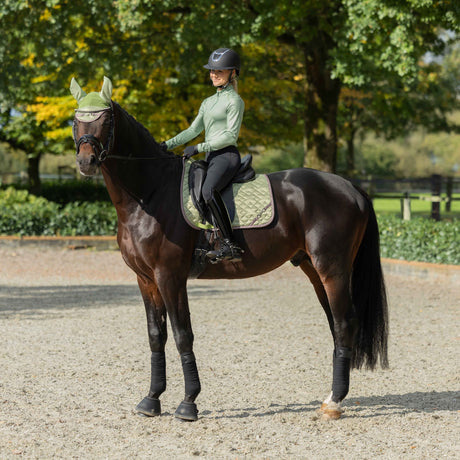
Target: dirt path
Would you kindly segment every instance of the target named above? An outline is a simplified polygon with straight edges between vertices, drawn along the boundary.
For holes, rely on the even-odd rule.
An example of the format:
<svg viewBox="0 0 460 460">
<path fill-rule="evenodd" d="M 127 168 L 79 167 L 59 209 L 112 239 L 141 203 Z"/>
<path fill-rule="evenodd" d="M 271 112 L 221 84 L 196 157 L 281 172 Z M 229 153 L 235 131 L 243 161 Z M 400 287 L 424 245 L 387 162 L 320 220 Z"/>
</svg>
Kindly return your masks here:
<svg viewBox="0 0 460 460">
<path fill-rule="evenodd" d="M 458 320 L 459 290 L 452 282 L 422 280 L 393 274 L 386 276 L 390 302 L 390 371 L 353 371 L 350 391 L 345 403 L 345 416 L 338 422 L 317 421 L 315 411 L 330 389 L 332 344 L 325 317 L 310 285 L 299 270 L 287 265 L 265 276 L 241 281 L 192 281 L 189 288 L 195 348 L 203 389 L 197 401 L 201 418 L 195 423 L 180 422 L 172 416 L 183 395 L 183 382 L 179 359 L 171 336 L 167 345 L 168 388 L 162 398 L 163 416 L 154 419 L 136 416 L 132 408 L 147 393 L 149 382 L 149 352 L 144 314 L 134 275 L 125 267 L 118 252 L 80 250 L 0 248 L 0 458 L 72 458 L 111 459 L 144 458 L 275 459 L 283 458 L 334 459 L 408 458 L 419 459 L 459 458 L 459 354 Z"/>
</svg>

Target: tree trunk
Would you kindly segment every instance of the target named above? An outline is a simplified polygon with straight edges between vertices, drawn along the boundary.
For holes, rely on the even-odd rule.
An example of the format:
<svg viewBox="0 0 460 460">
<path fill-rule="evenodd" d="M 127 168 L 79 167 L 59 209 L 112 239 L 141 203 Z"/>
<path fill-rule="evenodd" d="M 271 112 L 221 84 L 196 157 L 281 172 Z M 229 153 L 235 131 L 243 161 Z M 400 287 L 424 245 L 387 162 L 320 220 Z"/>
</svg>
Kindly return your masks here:
<svg viewBox="0 0 460 460">
<path fill-rule="evenodd" d="M 355 170 L 355 159 L 354 138 L 355 138 L 356 130 L 352 127 L 349 133 L 349 135 L 346 141 L 347 145 L 346 158 L 346 174 L 349 176 L 353 175 L 353 174 Z"/>
<path fill-rule="evenodd" d="M 304 49 L 307 85 L 306 90 L 306 101 L 304 131 L 304 166 L 330 172 L 336 172 L 337 146 L 337 119 L 338 103 L 341 86 L 340 80 L 332 79 L 328 63 L 328 52 L 325 46 L 318 45 L 318 40 Z"/>
<path fill-rule="evenodd" d="M 41 184 L 39 172 L 39 166 L 41 154 L 35 154 L 33 155 L 28 155 L 28 168 L 29 190 L 30 193 L 37 196 L 41 195 Z"/>
</svg>

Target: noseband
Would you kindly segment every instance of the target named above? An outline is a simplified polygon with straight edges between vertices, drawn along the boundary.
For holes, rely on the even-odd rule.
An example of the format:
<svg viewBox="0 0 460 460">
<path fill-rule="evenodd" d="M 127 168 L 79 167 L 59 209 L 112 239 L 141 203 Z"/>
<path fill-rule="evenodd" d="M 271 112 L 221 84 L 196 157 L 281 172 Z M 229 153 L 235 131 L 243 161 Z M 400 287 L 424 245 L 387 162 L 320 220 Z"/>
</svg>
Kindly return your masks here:
<svg viewBox="0 0 460 460">
<path fill-rule="evenodd" d="M 76 139 L 76 124 L 75 119 L 73 125 L 73 137 L 76 148 L 76 155 L 78 155 L 80 150 L 81 145 L 87 143 L 91 145 L 99 163 L 102 163 L 107 157 L 109 151 L 111 147 L 113 136 L 113 121 L 114 117 L 112 108 L 108 108 L 92 112 L 92 113 L 97 114 L 95 119 L 87 122 L 93 122 L 99 119 L 102 114 L 110 110 L 111 114 L 109 132 L 105 146 L 98 138 L 92 134 L 85 134 L 81 136 L 77 141 Z M 83 120 L 79 120 L 77 115 L 79 111 L 77 109 L 75 118 L 79 121 L 84 122 Z"/>
</svg>

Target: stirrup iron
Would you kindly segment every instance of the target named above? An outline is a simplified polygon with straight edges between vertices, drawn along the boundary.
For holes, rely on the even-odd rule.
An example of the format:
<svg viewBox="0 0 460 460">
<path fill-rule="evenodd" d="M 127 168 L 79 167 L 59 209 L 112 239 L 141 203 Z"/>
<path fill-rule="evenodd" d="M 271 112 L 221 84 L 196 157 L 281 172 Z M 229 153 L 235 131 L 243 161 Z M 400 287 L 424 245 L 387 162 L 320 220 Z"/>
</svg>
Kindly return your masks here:
<svg viewBox="0 0 460 460">
<path fill-rule="evenodd" d="M 207 252 L 206 257 L 210 259 L 210 262 L 214 264 L 220 261 L 224 260 L 232 262 L 241 262 L 243 250 L 235 243 L 229 239 L 226 238 L 224 239 L 219 238 L 220 242 L 220 248 L 211 250 Z"/>
</svg>

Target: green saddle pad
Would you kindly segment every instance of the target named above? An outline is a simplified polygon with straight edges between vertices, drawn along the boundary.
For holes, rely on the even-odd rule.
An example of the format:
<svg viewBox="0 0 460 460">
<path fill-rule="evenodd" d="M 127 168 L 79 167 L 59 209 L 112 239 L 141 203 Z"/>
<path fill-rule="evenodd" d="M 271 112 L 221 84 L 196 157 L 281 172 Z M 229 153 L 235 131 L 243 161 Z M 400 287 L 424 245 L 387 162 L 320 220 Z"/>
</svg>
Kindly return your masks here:
<svg viewBox="0 0 460 460">
<path fill-rule="evenodd" d="M 246 228 L 260 228 L 268 225 L 273 221 L 274 215 L 273 197 L 270 183 L 267 175 L 256 175 L 255 179 L 249 182 L 232 184 L 235 204 L 235 214 L 232 224 L 233 228 L 241 229 Z M 194 205 L 189 192 L 189 179 L 190 161 L 185 161 L 183 170 L 182 183 L 181 206 L 183 215 L 187 223 L 192 227 L 198 229 L 202 229 L 203 227 L 199 213 Z"/>
</svg>

